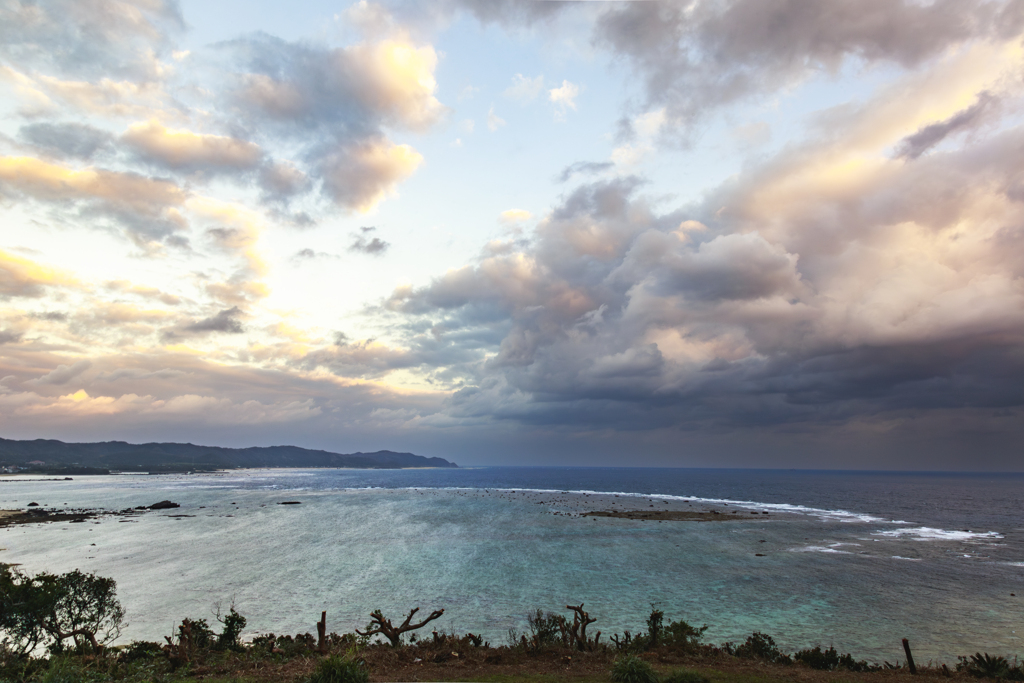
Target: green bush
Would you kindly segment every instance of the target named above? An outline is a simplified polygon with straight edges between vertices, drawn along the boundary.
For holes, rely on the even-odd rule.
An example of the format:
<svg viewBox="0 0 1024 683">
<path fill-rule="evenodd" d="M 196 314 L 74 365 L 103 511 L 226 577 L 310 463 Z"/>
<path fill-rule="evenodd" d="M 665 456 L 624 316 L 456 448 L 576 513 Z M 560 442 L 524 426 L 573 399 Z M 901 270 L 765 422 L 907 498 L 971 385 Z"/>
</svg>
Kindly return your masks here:
<svg viewBox="0 0 1024 683">
<path fill-rule="evenodd" d="M 369 679 L 369 674 L 363 662 L 355 660 L 346 656 L 334 655 L 320 661 L 317 667 L 308 680 L 308 683 L 367 683 Z"/>
<path fill-rule="evenodd" d="M 1006 658 L 999 656 L 991 656 L 987 653 L 977 653 L 969 658 L 965 657 L 959 657 L 959 662 L 955 668 L 959 671 L 963 671 L 975 677 L 1001 679 L 1019 681 L 1024 679 L 1024 668 L 1011 665 Z"/>
<path fill-rule="evenodd" d="M 679 669 L 672 672 L 662 679 L 662 683 L 710 683 L 710 679 L 706 676 L 696 671 L 683 669 Z"/>
<path fill-rule="evenodd" d="M 161 645 L 155 642 L 145 641 L 132 641 L 130 644 L 122 648 L 118 656 L 118 661 L 125 663 L 130 663 L 138 661 L 151 659 L 164 653 Z"/>
<path fill-rule="evenodd" d="M 239 637 L 247 622 L 246 618 L 237 613 L 233 605 L 232 605 L 227 615 L 222 618 L 218 615 L 217 619 L 223 624 L 222 632 L 217 637 L 217 648 L 222 649 L 239 649 Z"/>
<path fill-rule="evenodd" d="M 772 637 L 760 632 L 754 632 L 745 642 L 736 648 L 733 654 L 739 658 L 756 659 L 774 663 L 790 663 L 790 657 L 780 652 Z"/>
<path fill-rule="evenodd" d="M 106 680 L 107 677 L 94 671 L 89 670 L 82 666 L 80 662 L 72 658 L 54 656 L 50 658 L 47 668 L 41 672 L 33 680 L 39 683 L 91 683 Z"/>
<path fill-rule="evenodd" d="M 559 615 L 549 612 L 545 614 L 538 608 L 534 614 L 528 614 L 527 619 L 531 636 L 530 640 L 535 647 L 540 648 L 557 645 L 562 642 L 562 625 L 565 619 Z"/>
<path fill-rule="evenodd" d="M 811 649 L 800 650 L 793 655 L 793 659 L 807 664 L 811 668 L 818 670 L 833 671 L 839 669 L 844 669 L 855 672 L 869 670 L 869 665 L 864 661 L 856 662 L 850 653 L 841 654 L 832 646 L 823 651 L 819 645 Z"/>
<path fill-rule="evenodd" d="M 701 627 L 695 627 L 682 620 L 671 622 L 668 626 L 664 627 L 662 639 L 665 646 L 686 650 L 690 650 L 696 648 L 700 643 L 702 637 L 708 627 L 705 625 Z"/>
<path fill-rule="evenodd" d="M 636 656 L 629 655 L 615 661 L 612 668 L 612 680 L 616 683 L 658 683 L 658 679 L 656 674 L 650 664 Z"/>
</svg>

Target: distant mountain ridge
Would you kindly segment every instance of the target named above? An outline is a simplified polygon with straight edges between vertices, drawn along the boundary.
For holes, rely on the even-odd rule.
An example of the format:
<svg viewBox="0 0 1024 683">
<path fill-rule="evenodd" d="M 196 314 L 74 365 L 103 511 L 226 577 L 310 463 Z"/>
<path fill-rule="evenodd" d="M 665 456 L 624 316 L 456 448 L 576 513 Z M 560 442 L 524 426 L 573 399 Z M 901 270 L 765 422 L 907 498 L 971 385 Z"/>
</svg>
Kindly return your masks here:
<svg viewBox="0 0 1024 683">
<path fill-rule="evenodd" d="M 410 453 L 398 453 L 385 450 L 369 453 L 342 454 L 291 446 L 232 448 L 196 445 L 189 443 L 155 443 L 135 444 L 119 441 L 88 443 L 67 443 L 57 440 L 12 440 L 0 438 L 0 465 L 26 466 L 39 461 L 38 467 L 53 469 L 72 467 L 135 471 L 151 471 L 277 467 L 314 467 L 391 469 L 421 467 L 437 467 L 452 468 L 458 465 L 442 458 L 421 456 Z"/>
</svg>

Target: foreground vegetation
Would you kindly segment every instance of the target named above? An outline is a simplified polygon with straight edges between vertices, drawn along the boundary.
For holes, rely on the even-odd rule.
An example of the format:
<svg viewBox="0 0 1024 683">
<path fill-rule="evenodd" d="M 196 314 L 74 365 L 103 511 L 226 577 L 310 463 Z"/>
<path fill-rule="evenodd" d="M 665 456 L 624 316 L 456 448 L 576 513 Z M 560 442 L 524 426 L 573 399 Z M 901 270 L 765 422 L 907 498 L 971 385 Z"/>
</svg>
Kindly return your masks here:
<svg viewBox="0 0 1024 683">
<path fill-rule="evenodd" d="M 912 665 L 870 663 L 821 645 L 793 653 L 782 653 L 771 636 L 756 631 L 741 643 L 708 644 L 702 641 L 707 626 L 696 627 L 684 621 L 666 621 L 664 613 L 653 605 L 643 629 L 602 638 L 600 630 L 588 635 L 588 627 L 598 621 L 580 605 L 567 605 L 565 614 L 538 610 L 528 615 L 526 631 L 509 630 L 505 643 L 493 645 L 473 633 L 457 634 L 434 630 L 423 637 L 417 632 L 444 614 L 443 608 L 416 620 L 417 608 L 396 624 L 379 610 L 373 612 L 366 627 L 347 634 L 327 633 L 325 613 L 316 625 L 317 635 L 278 636 L 271 633 L 242 643 L 246 619 L 231 606 L 226 614 L 217 613 L 213 625 L 206 619 L 184 619 L 162 643 L 137 641 L 121 646 L 110 646 L 123 627 L 124 611 L 117 600 L 114 580 L 76 571 L 58 575 L 45 573 L 29 576 L 0 564 L 0 680 L 22 683 L 99 683 L 103 682 L 166 683 L 200 680 L 222 683 L 292 682 L 297 683 L 366 683 L 370 681 L 481 681 L 497 683 L 553 683 L 557 681 L 597 681 L 611 683 L 758 683 L 785 680 L 821 683 L 862 678 L 896 680 L 911 675 Z M 915 679 L 946 677 L 1024 680 L 1024 669 L 1015 661 L 979 653 L 961 658 L 952 670 L 944 665 L 916 669 Z"/>
</svg>

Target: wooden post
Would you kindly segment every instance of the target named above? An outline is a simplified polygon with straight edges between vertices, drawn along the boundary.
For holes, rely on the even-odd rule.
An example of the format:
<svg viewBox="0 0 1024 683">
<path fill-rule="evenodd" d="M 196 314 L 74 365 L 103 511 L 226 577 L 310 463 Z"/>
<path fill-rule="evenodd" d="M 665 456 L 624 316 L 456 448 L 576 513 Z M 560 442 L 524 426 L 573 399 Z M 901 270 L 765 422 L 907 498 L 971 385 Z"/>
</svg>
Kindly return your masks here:
<svg viewBox="0 0 1024 683">
<path fill-rule="evenodd" d="M 911 674 L 916 674 L 917 672 L 915 664 L 912 655 L 908 640 L 907 638 L 903 638 L 902 641 L 903 646 L 907 659 L 907 661 Z"/>
<path fill-rule="evenodd" d="M 317 623 L 318 641 L 318 649 L 321 654 L 325 653 L 327 648 L 326 643 L 326 611 L 322 612 L 321 620 Z"/>
</svg>

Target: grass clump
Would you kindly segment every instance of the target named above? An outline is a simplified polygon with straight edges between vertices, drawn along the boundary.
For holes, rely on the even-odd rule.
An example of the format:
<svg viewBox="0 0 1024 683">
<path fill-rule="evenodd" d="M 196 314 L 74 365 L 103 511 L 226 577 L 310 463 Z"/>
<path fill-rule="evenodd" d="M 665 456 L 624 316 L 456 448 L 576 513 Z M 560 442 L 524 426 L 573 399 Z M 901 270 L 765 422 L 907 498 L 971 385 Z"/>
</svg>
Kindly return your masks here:
<svg viewBox="0 0 1024 683">
<path fill-rule="evenodd" d="M 369 679 L 369 673 L 363 663 L 348 656 L 334 655 L 320 661 L 307 683 L 367 683 Z"/>
<path fill-rule="evenodd" d="M 678 669 L 670 673 L 661 679 L 661 683 L 710 683 L 710 678 L 696 671 L 685 669 Z"/>
<path fill-rule="evenodd" d="M 612 680 L 616 683 L 658 683 L 658 678 L 653 668 L 650 664 L 636 656 L 630 655 L 615 661 L 612 668 Z"/>
</svg>

